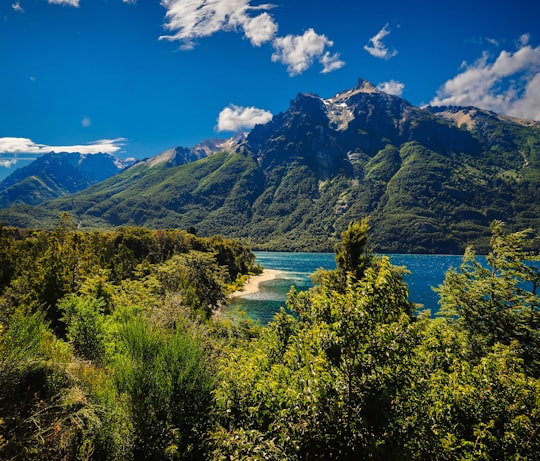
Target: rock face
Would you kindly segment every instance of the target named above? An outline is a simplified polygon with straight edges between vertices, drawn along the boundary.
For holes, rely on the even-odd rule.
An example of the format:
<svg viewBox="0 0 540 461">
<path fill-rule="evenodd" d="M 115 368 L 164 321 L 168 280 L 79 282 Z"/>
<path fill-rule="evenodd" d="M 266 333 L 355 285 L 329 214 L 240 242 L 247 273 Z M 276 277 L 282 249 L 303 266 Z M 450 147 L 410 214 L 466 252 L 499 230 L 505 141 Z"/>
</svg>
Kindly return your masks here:
<svg viewBox="0 0 540 461">
<path fill-rule="evenodd" d="M 274 116 L 268 124 L 256 126 L 250 133 L 228 141 L 201 143 L 197 149 L 174 149 L 137 165 L 78 194 L 50 203 L 38 210 L 9 210 L 0 213 L 0 221 L 33 227 L 47 216 L 56 217 L 61 210 L 73 213 L 84 226 L 141 225 L 152 227 L 195 227 L 200 235 L 220 234 L 245 239 L 257 248 L 288 250 L 330 250 L 350 220 L 371 216 L 371 242 L 375 251 L 449 253 L 462 252 L 466 245 L 473 244 L 481 251 L 489 241 L 489 223 L 494 219 L 504 220 L 512 228 L 540 227 L 540 124 L 502 116 L 476 108 L 416 107 L 401 98 L 381 92 L 363 79 L 355 87 L 327 99 L 311 94 L 298 94 L 287 111 Z"/>
<path fill-rule="evenodd" d="M 255 127 L 246 140 L 261 168 L 267 168 L 287 160 L 302 159 L 316 169 L 324 179 L 344 170 L 351 170 L 346 159 L 357 152 L 373 156 L 390 144 L 395 146 L 414 141 L 438 152 L 459 151 L 479 154 L 481 146 L 471 133 L 458 128 L 454 122 L 436 116 L 429 111 L 412 106 L 404 99 L 381 92 L 365 80 L 359 80 L 357 86 L 330 99 L 323 99 L 315 95 L 300 94 L 292 102 L 288 111 L 278 115 L 265 125 Z"/>
</svg>

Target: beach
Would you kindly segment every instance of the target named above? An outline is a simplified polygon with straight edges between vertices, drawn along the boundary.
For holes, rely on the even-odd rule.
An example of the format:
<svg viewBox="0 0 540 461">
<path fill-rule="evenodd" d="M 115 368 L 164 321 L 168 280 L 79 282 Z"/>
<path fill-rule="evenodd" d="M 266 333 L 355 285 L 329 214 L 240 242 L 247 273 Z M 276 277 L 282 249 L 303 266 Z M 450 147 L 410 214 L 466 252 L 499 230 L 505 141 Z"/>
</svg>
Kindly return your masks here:
<svg viewBox="0 0 540 461">
<path fill-rule="evenodd" d="M 248 280 L 241 289 L 234 292 L 229 296 L 232 298 L 241 297 L 256 293 L 259 291 L 259 287 L 261 283 L 273 280 L 279 277 L 279 276 L 283 271 L 272 269 L 264 269 L 262 273 L 254 276 L 250 276 Z"/>
</svg>

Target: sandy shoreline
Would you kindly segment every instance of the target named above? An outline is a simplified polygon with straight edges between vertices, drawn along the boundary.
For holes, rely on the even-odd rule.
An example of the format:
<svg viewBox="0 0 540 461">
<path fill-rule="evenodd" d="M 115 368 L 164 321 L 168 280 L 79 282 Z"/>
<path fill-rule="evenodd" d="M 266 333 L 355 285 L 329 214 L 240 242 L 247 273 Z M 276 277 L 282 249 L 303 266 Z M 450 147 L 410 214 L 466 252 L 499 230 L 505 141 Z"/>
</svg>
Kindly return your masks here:
<svg viewBox="0 0 540 461">
<path fill-rule="evenodd" d="M 234 292 L 229 296 L 232 298 L 241 297 L 256 293 L 259 291 L 259 287 L 261 283 L 276 279 L 283 271 L 272 269 L 264 269 L 262 273 L 258 275 L 251 276 L 241 289 Z"/>
</svg>

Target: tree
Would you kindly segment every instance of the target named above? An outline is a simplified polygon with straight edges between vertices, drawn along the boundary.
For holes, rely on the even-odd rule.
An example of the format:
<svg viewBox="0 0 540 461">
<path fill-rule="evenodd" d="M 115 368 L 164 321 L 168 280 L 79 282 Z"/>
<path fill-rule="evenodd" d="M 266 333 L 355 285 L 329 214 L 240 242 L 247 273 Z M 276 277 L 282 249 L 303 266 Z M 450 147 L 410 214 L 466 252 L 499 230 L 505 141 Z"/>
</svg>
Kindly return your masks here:
<svg viewBox="0 0 540 461">
<path fill-rule="evenodd" d="M 14 275 L 16 266 L 16 259 L 15 240 L 0 222 L 0 290 L 3 290 L 10 282 Z"/>
<path fill-rule="evenodd" d="M 272 449 L 271 456 L 283 459 L 363 459 L 376 453 L 382 459 L 394 449 L 387 432 L 393 401 L 408 376 L 407 365 L 411 347 L 411 306 L 406 285 L 401 280 L 402 271 L 392 266 L 386 256 L 377 261 L 365 252 L 367 225 L 352 224 L 346 232 L 345 244 L 337 251 L 338 269 L 322 275 L 321 286 L 307 292 L 289 294 L 287 305 L 294 315 L 282 310 L 267 327 L 260 339 L 226 358 L 220 372 L 220 384 L 216 396 L 222 427 L 216 435 L 217 443 L 216 451 L 222 459 L 247 450 L 253 457 L 262 450 Z M 346 285 L 337 285 L 341 278 Z M 254 443 L 248 451 L 248 441 Z"/>
<path fill-rule="evenodd" d="M 540 372 L 540 299 L 537 289 L 540 284 L 540 271 L 527 264 L 528 253 L 524 250 L 525 242 L 531 236 L 531 230 L 526 230 L 508 234 L 500 221 L 494 221 L 491 226 L 492 234 L 490 245 L 491 249 L 484 262 L 478 259 L 472 249 L 468 249 L 458 270 L 449 270 L 442 285 L 438 289 L 441 307 L 440 315 L 453 320 L 468 333 L 472 348 L 477 357 L 484 355 L 497 343 L 508 345 L 517 340 L 523 350 L 523 357 L 530 371 L 538 377 Z"/>
<path fill-rule="evenodd" d="M 104 302 L 97 299 L 78 297 L 74 295 L 70 295 L 59 302 L 59 310 L 64 313 L 61 319 L 66 325 L 66 332 L 67 340 L 73 345 L 75 353 L 80 357 L 87 360 L 91 360 L 97 363 L 102 363 L 105 358 L 105 317 L 103 313 Z"/>
<path fill-rule="evenodd" d="M 442 319 L 423 318 L 415 323 L 416 346 L 412 349 L 407 370 L 408 376 L 394 397 L 388 433 L 401 452 L 401 456 L 387 459 L 429 460 L 484 459 L 535 459 L 540 449 L 540 435 L 537 429 L 540 422 L 540 380 L 526 375 L 519 348 L 515 343 L 509 346 L 499 344 L 477 361 L 470 361 L 470 346 L 467 333 Z"/>
<path fill-rule="evenodd" d="M 361 279 L 365 271 L 371 262 L 372 258 L 367 249 L 368 234 L 369 228 L 369 218 L 364 218 L 361 222 L 355 221 L 350 222 L 347 228 L 341 235 L 341 244 L 335 248 L 337 269 L 342 273 L 351 273 L 357 280 Z"/>
</svg>

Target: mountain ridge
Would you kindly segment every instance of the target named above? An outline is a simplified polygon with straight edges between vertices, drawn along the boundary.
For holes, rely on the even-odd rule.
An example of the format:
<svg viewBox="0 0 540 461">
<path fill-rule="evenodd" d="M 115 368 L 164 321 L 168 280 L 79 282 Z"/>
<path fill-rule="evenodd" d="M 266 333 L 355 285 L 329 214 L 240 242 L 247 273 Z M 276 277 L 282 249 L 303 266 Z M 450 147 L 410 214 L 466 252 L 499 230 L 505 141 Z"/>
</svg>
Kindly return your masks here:
<svg viewBox="0 0 540 461">
<path fill-rule="evenodd" d="M 276 115 L 265 125 L 258 125 L 227 148 L 181 165 L 158 161 L 153 168 L 141 162 L 81 193 L 49 202 L 39 211 L 41 218 L 48 213 L 52 217 L 64 211 L 73 213 L 85 227 L 136 225 L 152 227 L 195 227 L 202 236 L 216 233 L 245 240 L 260 249 L 329 251 L 350 220 L 371 216 L 372 243 L 375 250 L 387 252 L 460 253 L 469 244 L 486 249 L 490 234 L 489 223 L 494 219 L 504 220 L 511 228 L 540 227 L 540 123 L 515 120 L 476 108 L 415 107 L 402 98 L 382 92 L 361 78 L 355 87 L 328 98 L 299 93 L 291 102 L 289 109 Z M 32 217 L 13 209 L 0 211 L 0 219 L 5 223 L 33 227 Z"/>
<path fill-rule="evenodd" d="M 31 163 L 14 171 L 0 182 L 0 207 L 7 207 L 17 204 L 25 204 L 34 205 L 52 199 L 82 190 L 96 183 L 115 175 L 133 163 L 129 160 L 121 159 L 111 154 L 101 153 L 83 154 L 85 153 L 50 152 L 39 157 Z"/>
</svg>

